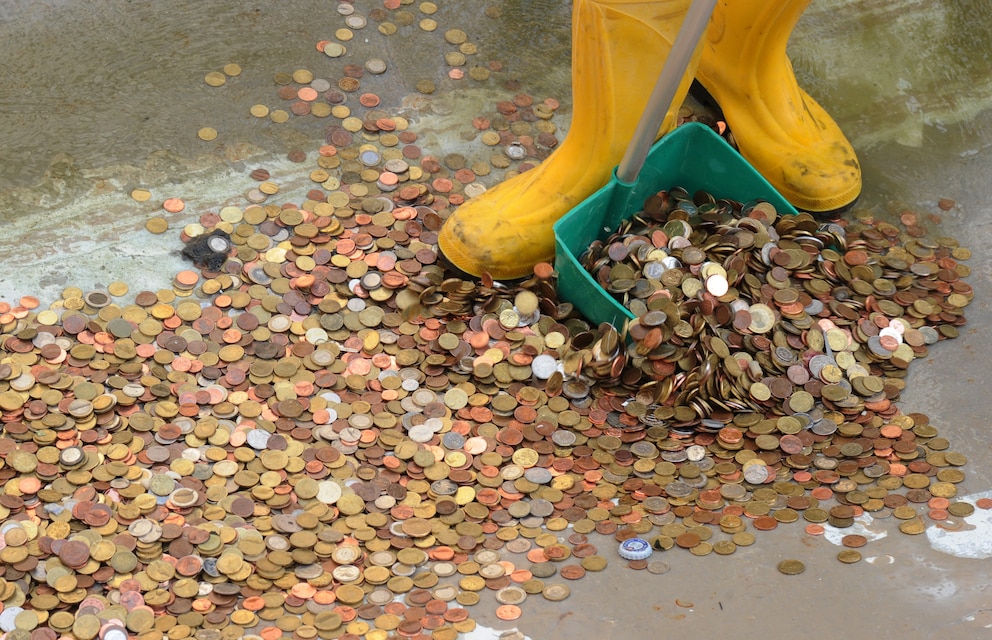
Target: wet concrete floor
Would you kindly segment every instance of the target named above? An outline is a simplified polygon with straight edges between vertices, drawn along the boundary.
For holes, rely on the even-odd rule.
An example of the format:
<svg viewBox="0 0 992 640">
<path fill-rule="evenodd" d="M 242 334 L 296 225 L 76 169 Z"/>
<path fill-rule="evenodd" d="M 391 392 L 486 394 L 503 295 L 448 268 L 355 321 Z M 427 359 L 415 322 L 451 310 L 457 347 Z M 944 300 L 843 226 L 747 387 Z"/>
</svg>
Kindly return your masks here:
<svg viewBox="0 0 992 640">
<path fill-rule="evenodd" d="M 294 121 L 280 128 L 244 115 L 253 103 L 274 101 L 273 73 L 328 63 L 312 47 L 341 24 L 335 1 L 291 0 L 275 6 L 238 2 L 150 2 L 114 0 L 87 2 L 12 0 L 4 6 L 0 31 L 0 212 L 5 242 L 0 247 L 0 298 L 10 300 L 31 292 L 50 302 L 68 284 L 87 289 L 126 279 L 135 290 L 168 286 L 168 274 L 186 266 L 176 255 L 175 231 L 204 211 L 243 200 L 248 168 L 265 163 L 287 188 L 305 191 L 305 173 L 284 158 L 290 149 L 314 150 L 321 140 L 322 123 Z M 930 359 L 915 363 L 900 404 L 904 412 L 925 412 L 954 449 L 969 456 L 962 494 L 992 491 L 992 450 L 985 374 L 991 353 L 984 328 L 990 325 L 992 217 L 989 212 L 992 129 L 992 8 L 982 0 L 923 3 L 906 0 L 815 0 L 800 23 L 788 48 L 803 86 L 831 112 L 856 147 L 864 170 L 865 192 L 856 214 L 883 217 L 907 208 L 934 217 L 933 234 L 955 237 L 972 250 L 970 283 L 976 291 L 961 338 L 933 347 Z M 982 554 L 981 542 L 964 537 L 972 531 L 991 537 L 980 510 L 956 531 L 930 530 L 927 536 L 903 536 L 891 517 L 866 527 L 884 536 L 861 550 L 866 559 L 852 566 L 837 562 L 839 547 L 823 537 L 806 536 L 799 525 L 781 527 L 728 557 L 664 553 L 672 571 L 661 576 L 626 569 L 608 538 L 598 542 L 611 567 L 572 585 L 572 596 L 558 605 L 529 599 L 516 623 L 498 622 L 485 604 L 473 608 L 473 617 L 496 631 L 476 631 L 481 638 L 515 627 L 536 640 L 561 638 L 705 636 L 983 638 L 992 626 L 992 598 L 987 592 L 990 559 L 958 556 Z M 562 130 L 568 114 L 568 7 L 555 2 L 440 2 L 439 23 L 469 32 L 487 60 L 498 60 L 530 93 L 558 97 L 564 105 Z M 429 40 L 369 37 L 355 47 L 396 63 L 376 89 L 403 106 L 438 154 L 473 147 L 443 118 L 510 95 L 499 83 L 450 83 L 436 57 L 406 54 L 430 49 Z M 170 233 L 156 237 L 143 230 L 144 220 L 170 195 L 186 198 L 187 211 L 173 219 Z M 219 90 L 205 86 L 202 75 L 233 61 L 245 71 Z M 783 576 L 774 567 L 784 558 L 801 559 L 808 567 L 801 576 Z M 427 76 L 437 80 L 439 90 L 427 99 L 411 88 Z M 222 134 L 215 144 L 194 137 L 200 126 L 215 126 Z M 150 203 L 135 203 L 128 195 L 138 185 L 154 192 Z M 503 8 L 503 18 L 485 19 L 485 6 Z M 941 197 L 956 201 L 948 212 L 936 206 Z"/>
</svg>

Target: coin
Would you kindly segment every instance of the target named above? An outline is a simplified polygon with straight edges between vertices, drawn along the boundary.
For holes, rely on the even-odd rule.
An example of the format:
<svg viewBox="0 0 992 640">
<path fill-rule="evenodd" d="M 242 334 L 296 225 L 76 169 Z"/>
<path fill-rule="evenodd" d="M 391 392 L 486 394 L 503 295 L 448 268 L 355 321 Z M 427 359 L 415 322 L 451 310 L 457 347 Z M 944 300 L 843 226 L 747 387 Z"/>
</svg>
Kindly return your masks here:
<svg viewBox="0 0 992 640">
<path fill-rule="evenodd" d="M 648 572 L 658 575 L 665 574 L 670 570 L 670 566 L 667 562 L 663 561 L 652 561 L 648 563 L 647 568 Z"/>
<path fill-rule="evenodd" d="M 216 87 L 223 86 L 226 82 L 226 78 L 224 74 L 220 72 L 213 71 L 206 74 L 204 80 L 209 86 Z"/>
<path fill-rule="evenodd" d="M 867 538 L 861 535 L 855 534 L 849 534 L 851 535 L 844 536 L 841 541 L 845 547 L 854 548 L 858 548 L 864 546 L 867 542 Z"/>
<path fill-rule="evenodd" d="M 797 560 L 782 560 L 777 566 L 778 571 L 786 575 L 797 575 L 805 571 L 805 564 Z"/>
<path fill-rule="evenodd" d="M 926 526 L 922 519 L 918 517 L 914 517 L 904 521 L 899 524 L 899 530 L 903 533 L 910 535 L 918 535 L 924 533 L 926 529 Z"/>
<path fill-rule="evenodd" d="M 564 600 L 570 595 L 570 590 L 565 584 L 552 584 L 544 587 L 541 592 L 543 597 L 547 600 L 557 602 Z"/>
<path fill-rule="evenodd" d="M 852 564 L 858 562 L 863 558 L 860 552 L 853 550 L 844 550 L 839 552 L 837 556 L 838 560 L 846 564 Z"/>
<path fill-rule="evenodd" d="M 566 565 L 560 569 L 559 573 L 563 578 L 571 580 L 576 580 L 585 576 L 586 572 L 585 568 L 580 565 Z"/>
<path fill-rule="evenodd" d="M 527 598 L 527 592 L 520 587 L 514 586 L 509 586 L 501 589 L 496 593 L 496 600 L 502 604 L 520 605 Z"/>
<path fill-rule="evenodd" d="M 516 620 L 521 616 L 522 612 L 520 608 L 514 605 L 502 605 L 496 608 L 496 615 L 500 620 L 509 621 Z"/>
</svg>

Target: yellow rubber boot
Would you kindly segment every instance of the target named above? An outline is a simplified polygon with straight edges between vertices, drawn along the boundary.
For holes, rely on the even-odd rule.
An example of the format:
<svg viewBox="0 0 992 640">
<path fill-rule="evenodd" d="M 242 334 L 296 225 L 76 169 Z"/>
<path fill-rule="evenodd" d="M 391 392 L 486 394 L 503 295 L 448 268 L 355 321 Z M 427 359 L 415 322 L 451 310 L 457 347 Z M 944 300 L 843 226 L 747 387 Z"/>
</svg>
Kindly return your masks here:
<svg viewBox="0 0 992 640">
<path fill-rule="evenodd" d="M 457 268 L 476 277 L 486 271 L 497 279 L 511 279 L 528 275 L 536 263 L 554 258 L 554 222 L 609 181 L 613 169 L 621 161 L 691 1 L 687 0 L 574 0 L 572 32 L 572 70 L 573 114 L 570 129 L 564 141 L 542 164 L 502 183 L 459 207 L 441 228 L 438 243 L 443 255 Z M 685 75 L 673 104 L 680 105 L 688 90 L 699 55 L 698 47 L 689 72 Z M 675 110 L 670 111 L 662 127 L 662 134 L 675 126 Z"/>
<path fill-rule="evenodd" d="M 738 143 L 741 154 L 795 207 L 812 212 L 832 212 L 854 203 L 861 191 L 861 170 L 854 150 L 829 114 L 799 87 L 786 52 L 787 41 L 809 0 L 720 0 L 711 19 L 696 77 L 718 103 Z"/>
</svg>

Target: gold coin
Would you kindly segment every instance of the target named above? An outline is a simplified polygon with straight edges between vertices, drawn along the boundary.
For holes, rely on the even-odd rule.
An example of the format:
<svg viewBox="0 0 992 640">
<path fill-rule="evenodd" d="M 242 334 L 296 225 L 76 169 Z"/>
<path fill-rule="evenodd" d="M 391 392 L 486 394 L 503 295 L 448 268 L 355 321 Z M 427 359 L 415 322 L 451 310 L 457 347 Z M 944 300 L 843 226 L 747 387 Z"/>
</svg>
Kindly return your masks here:
<svg viewBox="0 0 992 640">
<path fill-rule="evenodd" d="M 211 141 L 216 139 L 218 135 L 217 130 L 211 127 L 203 127 L 198 130 L 197 134 L 198 138 L 204 141 Z"/>
<path fill-rule="evenodd" d="M 930 492 L 933 496 L 947 498 L 954 497 L 957 493 L 957 489 L 955 485 L 948 482 L 938 482 L 929 487 Z"/>
<path fill-rule="evenodd" d="M 956 466 L 961 466 L 967 463 L 967 457 L 960 453 L 956 452 L 946 452 L 944 456 L 946 462 L 951 465 Z"/>
<path fill-rule="evenodd" d="M 703 541 L 698 544 L 690 549 L 690 553 L 696 556 L 702 556 L 709 555 L 713 550 L 713 546 L 708 542 Z"/>
<path fill-rule="evenodd" d="M 347 52 L 347 48 L 343 44 L 333 42 L 327 44 L 325 47 L 324 52 L 326 56 L 334 58 L 342 56 Z M 384 25 L 389 23 L 383 23 L 379 28 L 380 32 L 383 32 Z"/>
<path fill-rule="evenodd" d="M 341 625 L 342 621 L 340 615 L 332 611 L 322 611 L 314 616 L 312 624 L 317 630 L 327 632 L 332 632 L 338 629 Z M 360 588 L 347 585 L 343 585 L 337 589 L 338 599 L 341 599 L 340 594 L 341 590 L 346 590 L 346 593 L 352 601 L 347 604 L 353 604 L 361 601 L 361 598 L 354 600 L 355 588 L 364 595 L 364 593 Z"/>
<path fill-rule="evenodd" d="M 102 623 L 100 619 L 91 614 L 83 614 L 76 618 L 71 626 L 73 635 L 82 640 L 91 640 L 96 637 L 99 632 Z"/>
<path fill-rule="evenodd" d="M 141 188 L 137 188 L 131 191 L 131 198 L 138 202 L 144 202 L 148 201 L 151 197 L 151 193 L 149 190 Z"/>
<path fill-rule="evenodd" d="M 444 34 L 445 39 L 449 44 L 460 45 L 467 41 L 467 34 L 463 31 L 459 29 L 450 29 Z"/>
<path fill-rule="evenodd" d="M 852 549 L 846 549 L 848 550 L 843 550 L 838 553 L 837 557 L 840 562 L 847 564 L 852 564 L 858 562 L 862 559 L 861 553 Z"/>
<path fill-rule="evenodd" d="M 129 629 L 138 633 L 142 633 L 151 629 L 154 623 L 154 614 L 150 608 L 135 608 L 128 612 L 126 619 L 126 624 Z"/>
<path fill-rule="evenodd" d="M 242 609 L 238 609 L 230 614 L 230 620 L 236 625 L 244 627 L 251 626 L 257 622 L 257 617 L 253 612 Z"/>
<path fill-rule="evenodd" d="M 314 76 L 313 72 L 307 69 L 296 69 L 292 74 L 292 80 L 297 83 L 302 84 L 308 84 L 314 80 Z"/>
<path fill-rule="evenodd" d="M 896 507 L 893 511 L 893 516 L 900 520 L 909 520 L 917 516 L 916 509 L 907 505 Z"/>
<path fill-rule="evenodd" d="M 798 521 L 799 514 L 794 510 L 788 508 L 784 508 L 774 512 L 772 515 L 778 522 L 785 523 L 790 523 Z"/>
<path fill-rule="evenodd" d="M 777 566 L 778 571 L 786 575 L 797 575 L 803 573 L 805 570 L 805 564 L 797 560 L 782 560 Z"/>
<path fill-rule="evenodd" d="M 405 593 L 410 591 L 414 587 L 414 583 L 411 578 L 404 576 L 395 576 L 387 582 L 387 588 L 394 593 Z"/>
<path fill-rule="evenodd" d="M 748 532 L 739 532 L 732 535 L 732 542 L 738 546 L 749 546 L 755 543 L 755 537 L 752 533 Z"/>
<path fill-rule="evenodd" d="M 145 224 L 145 229 L 154 234 L 159 234 L 163 233 L 169 229 L 169 223 L 165 218 L 159 217 L 152 217 L 147 220 Z"/>
<path fill-rule="evenodd" d="M 226 82 L 226 78 L 224 74 L 220 72 L 213 71 L 206 74 L 204 80 L 209 86 L 216 87 L 223 86 Z"/>
<path fill-rule="evenodd" d="M 353 605 L 361 602 L 364 598 L 364 591 L 361 587 L 354 585 L 346 584 L 339 587 L 336 591 L 337 598 L 342 602 L 349 605 Z"/>
<path fill-rule="evenodd" d="M 924 533 L 926 526 L 923 520 L 918 517 L 903 521 L 899 525 L 899 530 L 908 535 L 918 535 Z"/>
<path fill-rule="evenodd" d="M 500 142 L 500 135 L 496 132 L 492 131 L 488 131 L 483 133 L 480 139 L 485 145 L 490 146 L 497 146 Z"/>
<path fill-rule="evenodd" d="M 362 130 L 363 126 L 363 122 L 359 117 L 349 116 L 342 121 L 341 126 L 347 131 L 354 133 Z"/>
<path fill-rule="evenodd" d="M 20 611 L 14 618 L 14 624 L 16 629 L 22 631 L 32 631 L 41 623 L 37 612 L 33 610 L 28 609 Z"/>
<path fill-rule="evenodd" d="M 520 584 L 521 588 L 528 594 L 533 595 L 541 593 L 545 588 L 545 583 L 541 580 L 537 578 L 532 578 L 525 581 Z"/>
<path fill-rule="evenodd" d="M 956 502 L 949 505 L 947 510 L 952 515 L 958 517 L 965 517 L 974 513 L 975 507 L 971 503 L 965 502 Z"/>
<path fill-rule="evenodd" d="M 464 576 L 458 583 L 459 588 L 465 591 L 476 592 L 480 591 L 485 588 L 485 579 L 476 575 Z"/>
<path fill-rule="evenodd" d="M 722 540 L 713 544 L 713 552 L 719 555 L 730 555 L 736 551 L 737 546 L 732 540 Z"/>
</svg>

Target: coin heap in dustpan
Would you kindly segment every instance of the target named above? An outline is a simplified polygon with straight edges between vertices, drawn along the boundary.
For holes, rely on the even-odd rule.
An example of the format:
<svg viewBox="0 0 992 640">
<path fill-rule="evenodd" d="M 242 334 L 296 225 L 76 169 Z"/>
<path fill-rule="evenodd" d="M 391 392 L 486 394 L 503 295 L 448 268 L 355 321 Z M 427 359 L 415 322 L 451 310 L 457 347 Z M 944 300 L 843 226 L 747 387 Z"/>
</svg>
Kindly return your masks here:
<svg viewBox="0 0 992 640">
<path fill-rule="evenodd" d="M 585 372 L 639 397 L 638 405 L 659 405 L 655 418 L 674 421 L 677 427 L 717 431 L 742 411 L 786 417 L 800 429 L 827 436 L 847 421 L 863 421 L 867 412 L 888 418 L 897 412 L 891 401 L 897 396 L 910 363 L 941 338 L 954 336 L 973 293 L 962 280 L 955 256 L 967 256 L 950 238 L 934 243 L 918 238 L 900 246 L 898 229 L 888 224 L 850 234 L 838 223 L 819 224 L 807 214 L 779 217 L 769 203 L 741 204 L 675 189 L 652 196 L 641 212 L 605 241 L 593 243 L 582 260 L 600 284 L 639 317 L 627 327 L 631 344 L 614 339 L 600 345 L 600 358 L 586 365 Z"/>
</svg>

